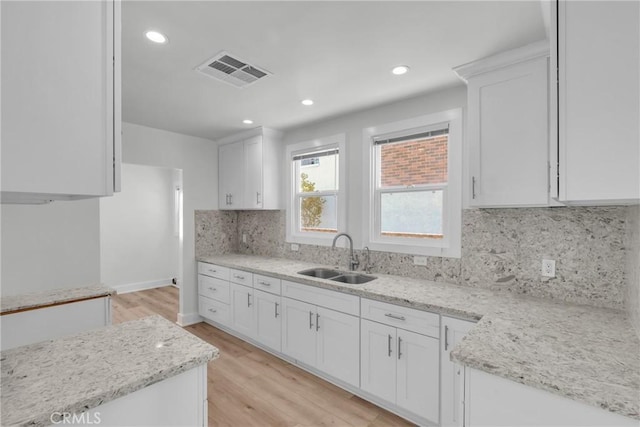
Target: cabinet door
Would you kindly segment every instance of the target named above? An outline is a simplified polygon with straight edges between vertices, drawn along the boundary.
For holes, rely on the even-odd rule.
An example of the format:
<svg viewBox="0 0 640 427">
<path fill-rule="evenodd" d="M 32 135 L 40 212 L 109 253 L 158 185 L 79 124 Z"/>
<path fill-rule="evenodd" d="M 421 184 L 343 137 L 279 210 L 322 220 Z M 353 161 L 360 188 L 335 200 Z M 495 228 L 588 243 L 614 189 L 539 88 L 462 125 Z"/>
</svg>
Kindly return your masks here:
<svg viewBox="0 0 640 427">
<path fill-rule="evenodd" d="M 357 387 L 359 386 L 359 370 L 360 358 L 359 351 L 360 323 L 359 318 L 320 307 L 317 307 L 316 322 L 318 352 L 317 359 L 317 368 L 334 377 Z"/>
<path fill-rule="evenodd" d="M 441 390 L 440 394 L 441 404 L 441 423 L 442 427 L 463 427 L 464 372 L 463 367 L 455 363 L 450 360 L 450 352 L 462 339 L 466 334 L 474 325 L 474 323 L 443 316 L 441 326 L 441 338 L 440 342 L 441 362 Z"/>
<path fill-rule="evenodd" d="M 254 302 L 254 289 L 241 285 L 230 283 L 231 297 L 231 328 L 240 333 L 252 338 L 255 336 Z"/>
<path fill-rule="evenodd" d="M 1 177 L 3 200 L 16 200 L 8 192 L 50 194 L 46 199 L 111 195 L 117 185 L 115 172 L 119 167 L 120 138 L 119 99 L 120 90 L 119 81 L 119 2 L 101 1 L 97 2 L 1 2 L 1 62 L 8 65 L 2 68 L 2 150 Z"/>
<path fill-rule="evenodd" d="M 510 206 L 545 206 L 549 204 L 548 141 L 548 58 L 542 57 L 469 78 L 468 95 L 469 144 L 471 177 L 470 205 L 485 207 Z"/>
<path fill-rule="evenodd" d="M 568 203 L 585 204 L 615 204 L 619 202 L 637 202 L 640 198 L 640 101 L 639 97 L 640 49 L 640 3 L 636 1 L 558 1 L 558 73 L 559 199 Z"/>
<path fill-rule="evenodd" d="M 259 209 L 263 207 L 263 151 L 262 134 L 249 139 L 244 142 L 244 181 L 245 185 L 244 196 L 244 208 L 249 209 Z"/>
<path fill-rule="evenodd" d="M 279 352 L 281 351 L 281 333 L 282 329 L 281 318 L 281 297 L 258 290 L 254 290 L 255 302 L 255 317 L 256 321 L 255 332 L 255 339 L 259 342 Z"/>
<path fill-rule="evenodd" d="M 221 145 L 219 149 L 219 209 L 241 209 L 244 201 L 242 194 L 243 185 L 244 153 L 244 146 L 242 141 L 233 144 Z"/>
<path fill-rule="evenodd" d="M 396 328 L 373 322 L 366 320 L 361 320 L 361 388 L 367 392 L 393 403 L 396 401 Z"/>
<path fill-rule="evenodd" d="M 316 340 L 315 321 L 316 309 L 313 305 L 294 300 L 287 298 L 282 298 L 282 352 L 287 355 L 299 361 L 311 366 L 316 366 Z"/>
<path fill-rule="evenodd" d="M 431 421 L 437 424 L 439 413 L 439 340 L 411 332 L 398 329 L 397 334 L 397 393 L 396 401 L 397 405 Z"/>
</svg>

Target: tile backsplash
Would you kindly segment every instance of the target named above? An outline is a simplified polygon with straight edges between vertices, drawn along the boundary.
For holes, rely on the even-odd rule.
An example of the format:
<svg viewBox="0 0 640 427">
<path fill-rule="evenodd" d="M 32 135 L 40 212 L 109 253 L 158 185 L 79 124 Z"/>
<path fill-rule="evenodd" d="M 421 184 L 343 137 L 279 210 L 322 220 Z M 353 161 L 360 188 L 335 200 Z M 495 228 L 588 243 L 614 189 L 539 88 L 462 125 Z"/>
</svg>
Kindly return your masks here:
<svg viewBox="0 0 640 427">
<path fill-rule="evenodd" d="M 566 208 L 478 209 L 463 211 L 462 246 L 462 258 L 427 257 L 427 266 L 414 266 L 412 255 L 371 251 L 371 272 L 453 283 L 469 286 L 496 289 L 577 303 L 623 309 L 629 293 L 626 281 L 629 259 L 627 247 L 631 244 L 628 237 L 630 211 L 638 208 L 620 207 L 570 207 Z M 295 253 L 285 241 L 285 211 L 196 211 L 196 257 L 233 252 L 293 259 L 321 264 L 346 266 L 346 250 L 321 246 L 301 245 Z M 541 277 L 541 262 L 543 258 L 556 260 L 556 277 L 550 279 Z M 246 235 L 246 243 L 242 242 L 242 235 Z M 362 251 L 357 251 L 362 262 Z"/>
</svg>

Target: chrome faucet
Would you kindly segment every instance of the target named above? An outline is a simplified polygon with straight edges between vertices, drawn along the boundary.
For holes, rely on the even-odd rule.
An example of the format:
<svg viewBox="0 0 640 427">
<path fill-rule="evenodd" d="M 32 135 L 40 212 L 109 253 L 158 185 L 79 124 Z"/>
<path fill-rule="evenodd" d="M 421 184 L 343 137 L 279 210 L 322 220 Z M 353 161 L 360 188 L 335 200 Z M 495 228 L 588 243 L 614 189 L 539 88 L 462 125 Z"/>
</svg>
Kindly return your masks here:
<svg viewBox="0 0 640 427">
<path fill-rule="evenodd" d="M 350 253 L 349 268 L 350 271 L 355 271 L 359 265 L 359 261 L 356 255 L 354 255 L 353 248 L 353 241 L 351 237 L 346 233 L 339 233 L 333 238 L 332 248 L 335 248 L 337 239 L 342 236 L 347 238 L 349 242 L 349 249 Z"/>
</svg>

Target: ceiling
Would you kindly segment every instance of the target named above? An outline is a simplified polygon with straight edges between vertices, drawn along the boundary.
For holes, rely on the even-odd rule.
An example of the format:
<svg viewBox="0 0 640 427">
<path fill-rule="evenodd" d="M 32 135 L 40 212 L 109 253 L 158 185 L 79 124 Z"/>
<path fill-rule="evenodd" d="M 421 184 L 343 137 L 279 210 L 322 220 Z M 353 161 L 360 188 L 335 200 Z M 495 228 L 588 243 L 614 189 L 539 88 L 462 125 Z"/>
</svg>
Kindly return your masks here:
<svg viewBox="0 0 640 427">
<path fill-rule="evenodd" d="M 214 140 L 251 127 L 262 126 L 285 130 L 312 122 L 459 84 L 450 68 L 546 38 L 540 1 L 450 1 L 317 1 L 254 2 L 242 1 L 122 1 L 122 104 L 124 121 Z M 240 90 L 196 72 L 195 68 L 223 49 L 274 74 Z M 146 39 L 143 34 L 150 29 L 160 30 L 170 38 L 167 45 L 156 45 Z M 393 76 L 389 70 L 400 64 L 411 66 L 410 72 L 402 76 Z M 301 106 L 300 100 L 311 98 L 316 102 L 312 107 Z M 244 118 L 253 119 L 254 125 L 242 124 Z"/>
</svg>

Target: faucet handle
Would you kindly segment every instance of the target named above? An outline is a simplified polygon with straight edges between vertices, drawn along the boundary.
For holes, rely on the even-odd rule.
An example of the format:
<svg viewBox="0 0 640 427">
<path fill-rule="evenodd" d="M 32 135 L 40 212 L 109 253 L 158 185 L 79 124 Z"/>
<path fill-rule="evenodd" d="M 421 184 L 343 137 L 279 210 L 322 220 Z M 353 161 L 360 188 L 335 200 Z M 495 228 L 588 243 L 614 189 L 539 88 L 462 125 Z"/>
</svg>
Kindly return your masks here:
<svg viewBox="0 0 640 427">
<path fill-rule="evenodd" d="M 350 269 L 351 271 L 355 271 L 359 265 L 360 263 L 357 254 L 353 254 L 353 256 L 350 261 Z"/>
</svg>

